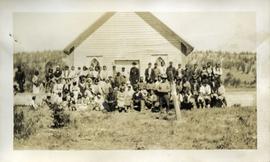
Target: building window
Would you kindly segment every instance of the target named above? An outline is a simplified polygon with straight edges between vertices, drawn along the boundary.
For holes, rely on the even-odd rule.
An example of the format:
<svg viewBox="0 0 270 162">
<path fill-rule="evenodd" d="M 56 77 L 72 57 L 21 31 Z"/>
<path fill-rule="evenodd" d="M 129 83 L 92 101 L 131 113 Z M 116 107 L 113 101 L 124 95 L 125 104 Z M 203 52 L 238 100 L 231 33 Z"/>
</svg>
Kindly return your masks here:
<svg viewBox="0 0 270 162">
<path fill-rule="evenodd" d="M 98 60 L 95 58 L 93 58 L 90 63 L 90 66 L 94 68 L 92 69 L 99 68 L 100 68 L 100 64 Z"/>
<path fill-rule="evenodd" d="M 158 57 L 156 61 L 156 64 L 157 62 L 158 66 L 165 65 L 165 63 L 164 59 L 163 59 L 160 57 Z"/>
</svg>

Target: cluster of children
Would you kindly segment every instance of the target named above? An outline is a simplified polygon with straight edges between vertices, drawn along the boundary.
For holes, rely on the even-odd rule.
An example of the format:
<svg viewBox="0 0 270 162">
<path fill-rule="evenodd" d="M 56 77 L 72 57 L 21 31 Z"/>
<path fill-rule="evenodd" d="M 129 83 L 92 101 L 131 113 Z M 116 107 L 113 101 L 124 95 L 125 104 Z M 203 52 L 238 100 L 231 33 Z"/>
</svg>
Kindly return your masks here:
<svg viewBox="0 0 270 162">
<path fill-rule="evenodd" d="M 190 109 L 194 107 L 200 108 L 217 107 L 222 107 L 226 106 L 225 89 L 221 81 L 222 70 L 220 64 L 213 66 L 209 63 L 205 66 L 200 67 L 196 64 L 192 65 L 186 65 L 183 69 L 179 63 L 178 68 L 173 67 L 173 63 L 171 61 L 166 69 L 164 64 L 159 65 L 155 63 L 153 69 L 150 62 L 143 77 L 138 74 L 139 78 L 135 77 L 132 73 L 137 73 L 136 67 L 131 71 L 129 75 L 126 73 L 116 72 L 113 66 L 113 74 L 109 75 L 106 65 L 101 68 L 98 64 L 94 67 L 88 67 L 79 68 L 65 66 L 62 70 L 58 65 L 55 69 L 49 68 L 46 74 L 46 80 L 44 86 L 48 94 L 44 100 L 49 106 L 55 104 L 72 111 L 79 109 L 90 109 L 100 111 L 113 112 L 111 111 L 127 112 L 131 110 L 140 111 L 147 108 L 153 112 L 166 111 L 173 107 L 172 95 L 172 91 L 176 92 L 177 98 L 180 102 L 180 109 Z M 38 91 L 38 72 L 36 72 L 33 78 L 33 90 Z M 128 80 L 130 78 L 134 80 Z"/>
</svg>

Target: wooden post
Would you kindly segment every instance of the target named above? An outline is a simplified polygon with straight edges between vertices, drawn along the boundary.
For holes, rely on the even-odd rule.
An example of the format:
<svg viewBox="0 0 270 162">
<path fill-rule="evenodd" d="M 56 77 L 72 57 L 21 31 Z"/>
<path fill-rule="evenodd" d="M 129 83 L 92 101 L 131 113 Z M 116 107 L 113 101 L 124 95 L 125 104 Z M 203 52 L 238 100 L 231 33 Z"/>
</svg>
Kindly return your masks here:
<svg viewBox="0 0 270 162">
<path fill-rule="evenodd" d="M 173 100 L 175 112 L 176 112 L 176 119 L 179 120 L 181 119 L 180 105 L 179 102 L 177 95 L 176 89 L 176 85 L 175 82 L 171 82 L 171 95 Z"/>
</svg>

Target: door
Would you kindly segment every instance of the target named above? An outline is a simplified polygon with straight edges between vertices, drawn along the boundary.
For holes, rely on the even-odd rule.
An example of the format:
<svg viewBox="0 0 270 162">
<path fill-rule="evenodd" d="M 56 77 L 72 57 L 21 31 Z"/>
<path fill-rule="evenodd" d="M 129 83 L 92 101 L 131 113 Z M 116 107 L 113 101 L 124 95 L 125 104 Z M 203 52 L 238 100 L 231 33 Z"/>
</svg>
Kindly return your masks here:
<svg viewBox="0 0 270 162">
<path fill-rule="evenodd" d="M 132 63 L 134 62 L 138 65 L 136 65 L 140 70 L 140 61 L 138 60 L 115 60 L 114 63 L 115 61 L 116 72 L 121 72 L 123 67 L 125 68 L 125 72 L 128 80 L 129 78 L 130 69 L 134 66 L 133 65 Z"/>
</svg>

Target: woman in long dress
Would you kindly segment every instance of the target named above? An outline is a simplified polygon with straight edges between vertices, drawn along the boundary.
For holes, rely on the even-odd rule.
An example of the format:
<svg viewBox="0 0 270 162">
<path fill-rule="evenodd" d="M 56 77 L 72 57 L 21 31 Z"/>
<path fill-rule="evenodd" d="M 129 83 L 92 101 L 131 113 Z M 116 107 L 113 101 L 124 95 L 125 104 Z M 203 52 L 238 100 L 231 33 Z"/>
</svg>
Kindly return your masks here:
<svg viewBox="0 0 270 162">
<path fill-rule="evenodd" d="M 33 87 L 33 94 L 38 94 L 40 91 L 40 87 L 39 80 L 38 76 L 39 78 L 39 72 L 37 71 L 36 70 L 32 79 Z"/>
</svg>

